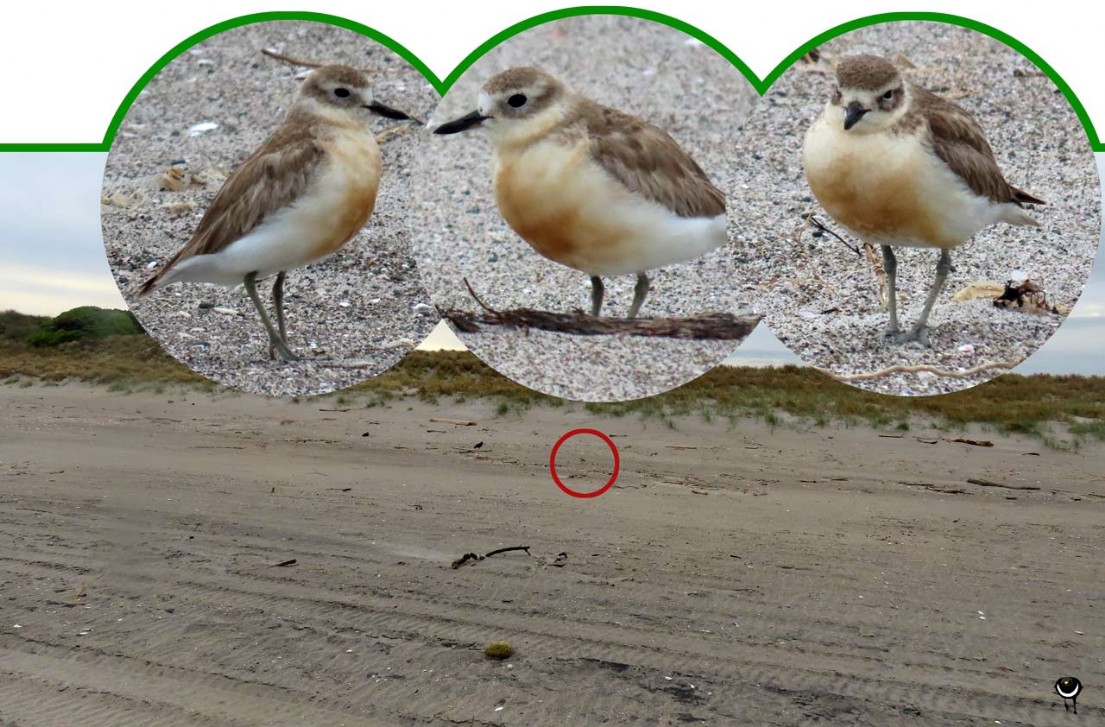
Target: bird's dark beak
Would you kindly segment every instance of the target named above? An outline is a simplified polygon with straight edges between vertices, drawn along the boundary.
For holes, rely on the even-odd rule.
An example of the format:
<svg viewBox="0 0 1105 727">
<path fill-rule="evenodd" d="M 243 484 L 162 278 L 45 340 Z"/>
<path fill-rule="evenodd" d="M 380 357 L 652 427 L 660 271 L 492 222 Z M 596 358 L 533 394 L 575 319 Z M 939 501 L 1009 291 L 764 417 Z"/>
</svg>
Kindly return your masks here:
<svg viewBox="0 0 1105 727">
<path fill-rule="evenodd" d="M 855 101 L 848 104 L 845 110 L 846 114 L 845 113 L 844 130 L 850 130 L 869 110 L 862 107 L 860 103 Z"/>
<path fill-rule="evenodd" d="M 406 113 L 387 106 L 374 100 L 372 103 L 366 106 L 369 110 L 376 114 L 390 119 L 401 120 L 411 120 L 421 124 L 422 122 Z"/>
<path fill-rule="evenodd" d="M 459 133 L 478 126 L 485 120 L 491 117 L 483 115 L 477 110 L 457 119 L 443 124 L 434 130 L 433 134 L 439 134 L 443 135 Z"/>
</svg>

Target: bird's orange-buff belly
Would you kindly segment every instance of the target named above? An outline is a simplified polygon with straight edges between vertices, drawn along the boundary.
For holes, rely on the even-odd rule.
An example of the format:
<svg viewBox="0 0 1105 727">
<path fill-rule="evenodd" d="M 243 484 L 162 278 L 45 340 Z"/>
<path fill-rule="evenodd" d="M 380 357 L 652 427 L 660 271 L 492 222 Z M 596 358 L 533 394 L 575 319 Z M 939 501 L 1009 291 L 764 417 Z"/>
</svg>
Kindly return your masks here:
<svg viewBox="0 0 1105 727">
<path fill-rule="evenodd" d="M 611 183 L 590 167 L 582 149 L 568 152 L 537 149 L 515 159 L 500 159 L 495 177 L 495 195 L 499 211 L 513 230 L 543 256 L 557 262 L 586 272 L 608 264 L 610 260 L 626 254 L 626 241 L 631 235 L 629 225 L 618 217 L 617 200 L 611 198 Z"/>
<path fill-rule="evenodd" d="M 940 216 L 931 201 L 938 196 L 939 190 L 928 188 L 933 176 L 927 168 L 927 161 L 922 153 L 902 154 L 841 141 L 830 148 L 827 142 L 812 151 L 807 147 L 806 160 L 806 174 L 811 190 L 825 211 L 838 222 L 863 239 L 876 243 L 942 247 L 958 244 L 961 240 L 947 239 Z"/>
</svg>

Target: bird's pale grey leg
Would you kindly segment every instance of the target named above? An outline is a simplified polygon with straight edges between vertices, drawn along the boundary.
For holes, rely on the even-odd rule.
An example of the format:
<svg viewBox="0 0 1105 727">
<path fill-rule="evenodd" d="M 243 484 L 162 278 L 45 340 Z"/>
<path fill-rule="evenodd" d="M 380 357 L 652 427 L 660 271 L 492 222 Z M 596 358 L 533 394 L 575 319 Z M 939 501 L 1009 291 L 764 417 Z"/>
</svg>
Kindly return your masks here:
<svg viewBox="0 0 1105 727">
<path fill-rule="evenodd" d="M 884 271 L 887 277 L 888 307 L 889 320 L 886 335 L 897 340 L 900 334 L 899 323 L 897 313 L 896 280 L 896 272 L 897 262 L 892 247 L 883 244 L 881 248 L 883 259 Z"/>
<path fill-rule="evenodd" d="M 631 319 L 635 318 L 639 312 L 650 289 L 650 282 L 646 274 L 642 272 L 638 274 L 638 278 L 635 287 L 635 293 L 628 317 Z"/>
<path fill-rule="evenodd" d="M 257 272 L 255 271 L 246 275 L 243 281 L 246 289 L 255 307 L 270 338 L 270 347 L 282 360 L 287 361 L 297 360 L 299 357 L 292 353 L 274 328 L 256 290 L 256 280 Z"/>
<path fill-rule="evenodd" d="M 931 346 L 928 335 L 927 320 L 937 298 L 945 283 L 951 268 L 950 252 L 946 249 L 942 249 L 937 264 L 935 280 L 930 290 L 920 317 L 909 333 L 900 340 L 904 341 L 917 341 L 926 346 Z"/>
<path fill-rule="evenodd" d="M 602 306 L 604 295 L 604 286 L 600 277 L 596 276 L 591 276 L 592 294 L 592 309 L 591 314 L 596 317 L 598 316 Z"/>
<path fill-rule="evenodd" d="M 286 323 L 283 305 L 283 287 L 286 277 L 286 271 L 280 271 L 277 276 L 272 289 L 272 293 L 277 320 L 277 325 L 280 338 L 287 348 L 286 327 Z M 270 342 L 269 352 L 270 358 L 274 358 L 274 348 Z"/>
</svg>

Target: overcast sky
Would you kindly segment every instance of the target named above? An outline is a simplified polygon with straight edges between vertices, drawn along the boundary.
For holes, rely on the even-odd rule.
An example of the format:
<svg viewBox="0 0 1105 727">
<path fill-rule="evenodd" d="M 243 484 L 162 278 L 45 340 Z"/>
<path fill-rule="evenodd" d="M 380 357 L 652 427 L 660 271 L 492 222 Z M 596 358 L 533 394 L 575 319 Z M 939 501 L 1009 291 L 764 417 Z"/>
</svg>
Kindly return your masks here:
<svg viewBox="0 0 1105 727">
<path fill-rule="evenodd" d="M 98 153 L 0 153 L 0 310 L 13 309 L 28 313 L 51 315 L 81 305 L 122 308 L 126 306 L 114 283 L 104 255 L 100 225 L 100 191 L 106 154 Z M 1064 373 L 1105 375 L 1105 253 L 1101 247 L 1087 288 L 1071 315 L 1053 338 L 1016 370 L 1022 373 Z M 745 366 L 802 362 L 779 343 L 765 326 L 760 326 L 728 362 Z M 429 348 L 460 348 L 459 342 L 442 323 L 423 345 Z M 1105 178 L 1105 154 L 1097 154 L 1099 173 Z"/>
</svg>

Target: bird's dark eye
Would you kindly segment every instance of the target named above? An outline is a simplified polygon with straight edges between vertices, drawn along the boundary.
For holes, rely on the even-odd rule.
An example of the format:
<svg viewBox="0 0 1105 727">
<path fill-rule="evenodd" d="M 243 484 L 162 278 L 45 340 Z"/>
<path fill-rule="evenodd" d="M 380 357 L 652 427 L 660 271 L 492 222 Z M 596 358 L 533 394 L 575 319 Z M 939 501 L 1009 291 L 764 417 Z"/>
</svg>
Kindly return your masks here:
<svg viewBox="0 0 1105 727">
<path fill-rule="evenodd" d="M 334 95 L 340 98 L 345 98 L 350 96 L 350 91 L 345 88 L 335 88 L 334 91 Z"/>
<path fill-rule="evenodd" d="M 508 105 L 514 108 L 519 108 L 525 105 L 527 101 L 527 97 L 522 94 L 515 94 L 508 99 Z"/>
<path fill-rule="evenodd" d="M 894 94 L 894 90 L 888 90 L 888 91 L 882 95 L 882 98 L 886 100 L 890 100 L 893 98 Z"/>
</svg>

